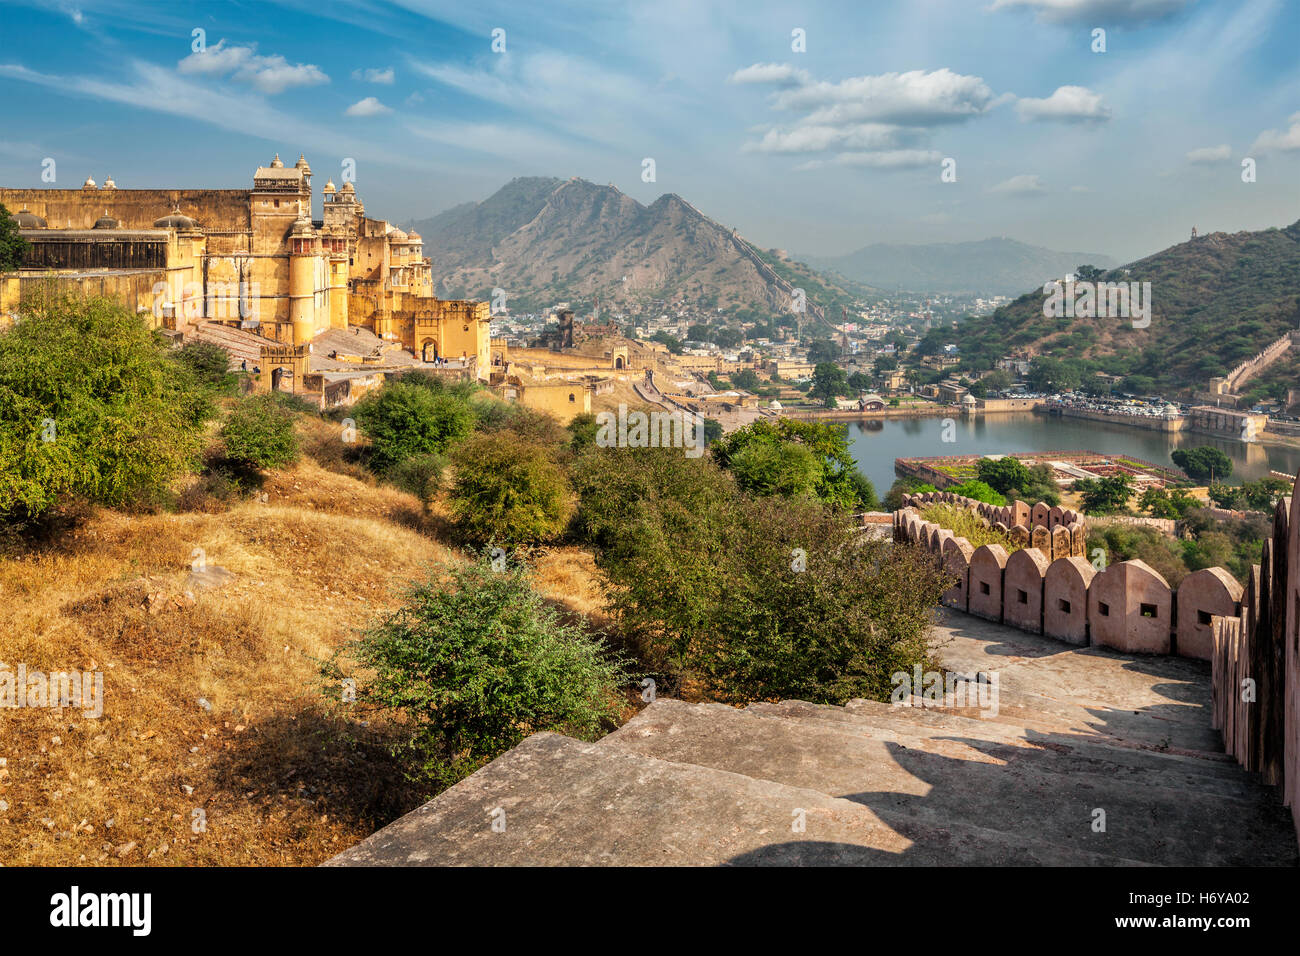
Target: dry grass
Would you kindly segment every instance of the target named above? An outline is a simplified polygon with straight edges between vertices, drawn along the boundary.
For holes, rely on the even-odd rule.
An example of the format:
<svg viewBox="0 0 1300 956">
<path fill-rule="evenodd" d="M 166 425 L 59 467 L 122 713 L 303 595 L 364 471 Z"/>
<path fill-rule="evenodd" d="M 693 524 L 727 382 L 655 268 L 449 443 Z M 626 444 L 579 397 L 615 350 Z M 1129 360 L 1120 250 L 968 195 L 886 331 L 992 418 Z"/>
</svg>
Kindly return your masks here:
<svg viewBox="0 0 1300 956">
<path fill-rule="evenodd" d="M 33 671 L 102 670 L 105 685 L 103 717 L 86 719 L 79 709 L 0 709 L 0 860 L 9 865 L 308 865 L 322 862 L 423 801 L 387 752 L 392 727 L 363 726 L 340 717 L 326 705 L 316 663 L 397 605 L 403 587 L 436 563 L 462 559 L 447 543 L 445 519 L 438 507 L 425 514 L 416 498 L 358 475 L 347 451 L 330 446 L 339 425 L 304 418 L 301 427 L 308 454 L 294 468 L 272 475 L 251 499 L 181 513 L 138 515 L 98 511 L 49 545 L 27 547 L 0 559 L 0 660 Z M 537 586 L 567 612 L 603 627 L 602 604 L 590 555 L 567 547 L 537 557 Z M 205 561 L 234 574 L 226 585 L 204 591 L 190 575 L 197 548 Z M 193 833 L 194 810 L 206 813 L 206 831 Z"/>
</svg>

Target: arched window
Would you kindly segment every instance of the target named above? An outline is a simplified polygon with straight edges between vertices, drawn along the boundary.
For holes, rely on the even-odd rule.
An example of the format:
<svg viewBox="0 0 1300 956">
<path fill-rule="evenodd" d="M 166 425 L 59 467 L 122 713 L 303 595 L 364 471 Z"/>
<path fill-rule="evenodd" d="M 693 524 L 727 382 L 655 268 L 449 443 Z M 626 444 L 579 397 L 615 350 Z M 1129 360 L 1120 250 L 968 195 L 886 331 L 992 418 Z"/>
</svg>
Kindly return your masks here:
<svg viewBox="0 0 1300 956">
<path fill-rule="evenodd" d="M 570 393 L 568 398 L 569 402 L 573 403 L 576 401 L 574 393 Z"/>
</svg>

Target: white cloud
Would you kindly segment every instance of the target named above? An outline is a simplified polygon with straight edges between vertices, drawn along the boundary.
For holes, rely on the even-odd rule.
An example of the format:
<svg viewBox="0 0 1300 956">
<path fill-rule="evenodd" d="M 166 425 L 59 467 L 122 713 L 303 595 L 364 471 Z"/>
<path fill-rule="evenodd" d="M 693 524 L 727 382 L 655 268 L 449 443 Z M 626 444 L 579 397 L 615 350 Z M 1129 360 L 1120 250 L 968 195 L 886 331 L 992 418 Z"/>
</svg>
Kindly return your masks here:
<svg viewBox="0 0 1300 956">
<path fill-rule="evenodd" d="M 1164 18 L 1177 12 L 1190 4 L 1193 0 L 994 0 L 991 10 L 1024 8 L 1034 11 L 1038 19 L 1048 22 L 1082 24 L 1092 26 L 1125 23 L 1135 24 Z"/>
<path fill-rule="evenodd" d="M 1013 196 L 1031 196 L 1045 193 L 1046 189 L 1039 176 L 1035 174 L 1022 174 L 1010 178 L 988 189 L 990 193 Z"/>
<path fill-rule="evenodd" d="M 1111 111 L 1103 103 L 1100 95 L 1084 87 L 1076 86 L 1061 86 L 1047 98 L 1020 98 L 1016 104 L 1016 110 L 1022 121 L 1100 122 L 1110 119 Z"/>
<path fill-rule="evenodd" d="M 742 84 L 803 84 L 811 82 L 811 77 L 806 71 L 787 64 L 765 63 L 758 63 L 736 71 L 728 77 L 728 82 Z"/>
<path fill-rule="evenodd" d="M 352 73 L 352 79 L 372 83 L 390 85 L 395 82 L 395 70 L 391 67 L 381 69 L 377 68 L 356 69 Z"/>
<path fill-rule="evenodd" d="M 847 78 L 839 82 L 812 82 L 775 93 L 772 98 L 773 108 L 789 110 L 811 110 L 804 123 L 834 123 L 876 121 L 912 126 L 927 126 L 960 122 L 985 113 L 996 104 L 997 97 L 981 77 L 959 74 L 944 68 L 934 71 L 914 71 Z"/>
<path fill-rule="evenodd" d="M 916 138 L 917 132 L 885 124 L 850 124 L 845 126 L 813 125 L 797 126 L 790 130 L 769 129 L 758 142 L 745 143 L 744 152 L 784 153 L 813 152 L 835 149 L 877 150 L 893 148 Z"/>
<path fill-rule="evenodd" d="M 1228 160 L 1232 154 L 1229 145 L 1223 144 L 1218 146 L 1196 148 L 1189 151 L 1186 156 L 1188 162 L 1194 164 L 1211 164 Z"/>
<path fill-rule="evenodd" d="M 291 88 L 329 83 L 329 77 L 313 64 L 291 64 L 281 55 L 264 56 L 257 54 L 255 46 L 228 46 L 223 38 L 216 45 L 191 54 L 178 62 L 177 70 L 181 75 L 224 76 L 228 75 L 235 81 L 246 83 L 267 94 L 277 94 Z"/>
<path fill-rule="evenodd" d="M 1261 152 L 1280 151 L 1287 152 L 1300 150 L 1300 111 L 1287 118 L 1291 126 L 1283 131 L 1271 129 L 1262 132 L 1251 147 L 1251 152 Z"/>
<path fill-rule="evenodd" d="M 345 109 L 345 115 L 355 117 L 368 117 L 390 113 L 391 109 L 380 102 L 375 96 L 366 97 Z"/>
</svg>

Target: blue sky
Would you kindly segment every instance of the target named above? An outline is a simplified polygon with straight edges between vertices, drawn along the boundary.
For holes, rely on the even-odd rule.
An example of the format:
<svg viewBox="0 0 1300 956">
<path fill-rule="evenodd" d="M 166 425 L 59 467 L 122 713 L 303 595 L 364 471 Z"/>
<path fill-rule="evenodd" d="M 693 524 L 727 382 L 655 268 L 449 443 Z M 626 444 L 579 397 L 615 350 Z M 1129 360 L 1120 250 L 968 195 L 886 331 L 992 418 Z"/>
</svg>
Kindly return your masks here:
<svg viewBox="0 0 1300 956">
<path fill-rule="evenodd" d="M 306 152 L 319 186 L 351 157 L 367 212 L 402 222 L 488 195 L 516 175 L 578 176 L 616 186 L 645 203 L 673 191 L 758 243 L 810 254 L 837 254 L 877 241 L 948 241 L 1008 236 L 1058 249 L 1136 258 L 1186 238 L 1191 228 L 1231 231 L 1288 225 L 1300 217 L 1300 4 L 1294 0 L 911 0 L 818 4 L 676 0 L 642 2 L 168 3 L 46 1 L 0 5 L 0 184 L 40 187 L 42 159 L 56 159 L 59 187 L 112 175 L 120 187 L 248 187 L 253 170 L 278 151 L 288 164 Z M 1242 183 L 1241 160 L 1256 162 L 1257 182 Z M 942 161 L 955 159 L 956 182 L 941 182 Z M 654 158 L 656 182 L 642 182 L 643 159 Z M 1096 28 L 1105 29 L 1106 52 L 1092 51 Z M 496 29 L 504 30 L 504 53 L 492 49 Z M 795 51 L 794 30 L 803 30 L 805 50 Z M 194 30 L 204 30 L 203 51 L 195 52 Z"/>
</svg>

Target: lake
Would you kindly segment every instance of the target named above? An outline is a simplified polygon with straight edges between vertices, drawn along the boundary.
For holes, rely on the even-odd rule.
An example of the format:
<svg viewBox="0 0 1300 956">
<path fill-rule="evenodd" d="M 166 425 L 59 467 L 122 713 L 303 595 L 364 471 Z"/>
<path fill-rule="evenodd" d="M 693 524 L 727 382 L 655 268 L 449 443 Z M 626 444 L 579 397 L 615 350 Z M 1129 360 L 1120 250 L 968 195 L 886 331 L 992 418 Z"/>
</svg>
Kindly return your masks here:
<svg viewBox="0 0 1300 956">
<path fill-rule="evenodd" d="M 942 442 L 944 418 L 898 418 L 865 420 L 847 423 L 850 449 L 859 467 L 883 496 L 895 479 L 894 459 L 901 457 L 923 457 L 964 454 L 995 454 L 1082 450 L 1133 456 L 1175 469 L 1169 454 L 1178 447 L 1214 446 L 1233 460 L 1234 468 L 1230 483 L 1261 478 L 1271 469 L 1294 475 L 1300 468 L 1300 447 L 1260 442 L 1248 443 L 1189 432 L 1170 434 L 1084 420 L 1044 416 L 1029 411 L 976 417 L 951 416 L 955 424 L 955 442 Z"/>
</svg>

